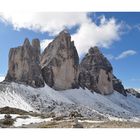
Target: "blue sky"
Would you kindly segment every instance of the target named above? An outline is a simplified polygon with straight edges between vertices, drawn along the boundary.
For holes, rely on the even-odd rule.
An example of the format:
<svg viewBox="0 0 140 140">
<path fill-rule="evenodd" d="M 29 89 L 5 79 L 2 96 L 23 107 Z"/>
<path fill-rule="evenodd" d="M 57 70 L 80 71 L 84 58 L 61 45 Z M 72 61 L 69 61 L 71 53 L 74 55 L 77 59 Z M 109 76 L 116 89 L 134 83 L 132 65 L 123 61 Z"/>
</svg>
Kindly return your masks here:
<svg viewBox="0 0 140 140">
<path fill-rule="evenodd" d="M 29 13 L 28 16 L 20 14 L 20 16 L 13 15 L 7 14 L 1 14 L 0 23 L 0 76 L 5 76 L 7 72 L 8 64 L 8 58 L 9 48 L 16 47 L 22 44 L 25 38 L 27 37 L 31 40 L 34 38 L 39 38 L 42 43 L 42 48 L 46 47 L 48 42 L 60 31 L 64 28 L 68 28 L 72 35 L 72 39 L 78 40 L 75 44 L 81 57 L 85 53 L 86 53 L 90 46 L 98 45 L 105 56 L 107 56 L 113 67 L 113 71 L 116 76 L 122 81 L 125 87 L 129 87 L 140 88 L 140 67 L 139 63 L 140 53 L 140 13 L 125 13 L 119 12 L 115 13 L 99 12 L 101 13 L 96 12 L 96 13 L 77 14 L 73 13 L 67 13 L 54 16 L 55 14 L 51 16 L 45 16 L 45 13 L 37 15 L 33 14 L 30 16 L 35 18 L 30 18 Z M 89 34 L 90 30 L 93 32 Z M 51 26 L 53 22 L 54 26 Z M 57 21 L 53 20 L 53 18 Z M 91 28 L 95 28 L 94 30 Z M 28 21 L 28 23 L 25 22 Z M 80 35 L 83 34 L 83 36 Z"/>
</svg>

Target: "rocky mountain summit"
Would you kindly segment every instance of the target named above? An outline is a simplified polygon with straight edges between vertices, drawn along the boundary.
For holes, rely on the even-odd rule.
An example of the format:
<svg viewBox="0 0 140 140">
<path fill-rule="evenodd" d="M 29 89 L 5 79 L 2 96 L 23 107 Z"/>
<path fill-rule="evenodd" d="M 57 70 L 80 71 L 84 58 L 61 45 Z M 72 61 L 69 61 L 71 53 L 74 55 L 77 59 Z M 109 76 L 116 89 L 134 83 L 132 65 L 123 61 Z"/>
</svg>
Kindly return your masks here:
<svg viewBox="0 0 140 140">
<path fill-rule="evenodd" d="M 16 48 L 11 48 L 9 54 L 9 64 L 7 76 L 6 75 L 5 81 L 12 82 L 23 83 L 29 85 L 33 87 L 43 87 L 44 85 L 44 81 L 41 73 L 40 60 L 40 42 L 38 39 L 34 39 L 32 40 L 32 44 L 30 44 L 29 40 L 26 38 L 22 46 L 20 46 Z"/>
<path fill-rule="evenodd" d="M 73 41 L 71 41 L 71 37 L 69 33 L 65 30 L 61 32 L 60 32 L 58 36 L 47 46 L 43 53 L 41 57 L 41 64 L 42 74 L 45 82 L 51 87 L 57 90 L 63 90 L 67 89 L 74 88 L 78 87 L 78 73 L 79 57 Z"/>
<path fill-rule="evenodd" d="M 79 83 L 81 87 L 85 87 L 92 91 L 94 91 L 98 93 L 104 94 L 108 94 L 113 93 L 113 85 L 112 78 L 113 76 L 112 71 L 112 67 L 110 63 L 103 55 L 99 50 L 97 47 L 93 47 L 95 48 L 90 48 L 88 53 L 87 53 L 83 59 L 80 64 L 79 71 Z"/>
<path fill-rule="evenodd" d="M 75 46 L 68 31 L 64 30 L 58 34 L 51 43 L 50 42 L 41 55 L 40 50 L 40 41 L 37 39 L 33 39 L 31 45 L 28 39 L 25 39 L 23 45 L 16 48 L 11 48 L 9 54 L 9 66 L 7 75 L 4 81 L 11 82 L 22 83 L 36 88 L 40 87 L 44 87 L 45 83 L 52 88 L 56 90 L 63 90 L 77 88 L 81 87 L 89 89 L 90 91 L 99 93 L 105 95 L 111 94 L 115 90 L 124 95 L 127 95 L 122 84 L 113 74 L 113 69 L 110 62 L 107 59 L 100 51 L 97 47 L 91 47 L 86 55 L 85 55 L 80 64 L 79 63 L 79 57 Z"/>
</svg>

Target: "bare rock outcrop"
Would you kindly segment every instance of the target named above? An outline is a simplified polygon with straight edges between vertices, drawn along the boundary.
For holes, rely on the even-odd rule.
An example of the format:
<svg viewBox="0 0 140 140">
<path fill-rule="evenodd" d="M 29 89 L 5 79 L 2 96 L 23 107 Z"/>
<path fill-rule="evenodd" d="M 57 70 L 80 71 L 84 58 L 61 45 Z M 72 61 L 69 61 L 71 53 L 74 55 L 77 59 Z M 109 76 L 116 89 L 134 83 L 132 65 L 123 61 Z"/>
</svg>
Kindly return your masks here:
<svg viewBox="0 0 140 140">
<path fill-rule="evenodd" d="M 57 90 L 63 90 L 67 89 L 74 88 L 78 87 L 77 78 L 78 80 L 78 71 L 79 59 L 78 54 L 73 41 L 71 41 L 71 37 L 69 33 L 65 30 L 61 31 L 58 36 L 50 43 L 49 44 L 44 51 L 41 58 L 41 63 L 42 73 L 45 83 L 51 87 Z"/>
<path fill-rule="evenodd" d="M 79 84 L 82 88 L 86 88 L 92 91 L 94 91 L 101 94 L 105 95 L 113 93 L 113 82 L 112 80 L 113 76 L 112 71 L 112 67 L 110 63 L 103 55 L 99 50 L 97 47 L 94 47 L 90 48 L 88 53 L 85 56 L 81 62 L 79 68 L 79 76 L 78 81 L 79 79 Z"/>
<path fill-rule="evenodd" d="M 23 45 L 16 48 L 11 48 L 9 54 L 9 66 L 7 75 L 5 79 L 5 81 L 11 82 L 11 81 L 15 82 L 22 83 L 29 85 L 33 87 L 43 87 L 44 85 L 44 83 L 43 78 L 41 74 L 40 59 L 40 41 L 37 39 L 33 39 L 32 42 L 32 46 L 30 43 L 28 39 L 26 38 Z"/>
<path fill-rule="evenodd" d="M 140 92 L 137 90 L 133 88 L 129 88 L 125 89 L 126 93 L 131 94 L 137 97 L 138 98 L 140 98 Z"/>
<path fill-rule="evenodd" d="M 125 96 L 127 96 L 126 92 L 123 85 L 121 81 L 114 76 L 113 77 L 113 86 L 114 90 L 124 95 Z"/>
</svg>

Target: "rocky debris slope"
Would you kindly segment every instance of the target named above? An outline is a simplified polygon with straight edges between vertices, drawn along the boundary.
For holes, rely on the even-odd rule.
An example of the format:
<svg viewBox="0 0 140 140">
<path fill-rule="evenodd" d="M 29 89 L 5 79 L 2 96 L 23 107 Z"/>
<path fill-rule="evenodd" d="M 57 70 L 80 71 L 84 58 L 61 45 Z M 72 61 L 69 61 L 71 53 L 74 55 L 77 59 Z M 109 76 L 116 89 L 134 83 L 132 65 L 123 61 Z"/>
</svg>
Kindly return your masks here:
<svg viewBox="0 0 140 140">
<path fill-rule="evenodd" d="M 126 92 L 123 85 L 122 86 L 122 82 L 114 76 L 113 77 L 113 86 L 114 90 L 124 95 L 125 96 L 127 96 Z"/>
<path fill-rule="evenodd" d="M 127 119 L 136 121 L 140 121 L 140 109 L 139 111 L 140 106 L 139 101 L 140 103 L 140 99 L 130 94 L 127 94 L 127 97 L 123 96 L 123 95 L 116 92 L 113 94 L 106 96 L 99 94 L 95 93 L 91 93 L 89 90 L 80 88 L 78 89 L 71 89 L 62 91 L 58 91 L 54 90 L 48 86 L 46 85 L 45 87 L 41 88 L 34 88 L 20 84 L 14 83 L 0 83 L 0 108 L 6 106 L 17 108 L 28 111 L 37 111 L 48 114 L 52 114 L 57 117 L 62 116 L 70 116 L 71 113 L 77 111 L 79 115 L 87 118 L 91 118 L 97 120 L 120 120 Z"/>
<path fill-rule="evenodd" d="M 26 38 L 23 45 L 16 48 L 11 48 L 9 54 L 9 66 L 7 75 L 5 79 L 5 81 L 11 82 L 23 83 L 29 85 L 33 87 L 42 87 L 44 86 L 44 82 L 41 74 L 40 59 L 40 41 L 37 39 L 33 39 L 32 42 L 32 46 L 30 43 L 28 39 Z"/>
<path fill-rule="evenodd" d="M 81 62 L 79 68 L 79 83 L 81 87 L 86 88 L 92 91 L 94 91 L 98 93 L 105 94 L 109 94 L 113 93 L 113 84 L 112 80 L 113 76 L 112 71 L 112 67 L 110 63 L 103 55 L 99 50 L 97 47 L 93 47 L 95 48 L 90 48 L 88 53 L 85 56 Z"/>
<path fill-rule="evenodd" d="M 61 32 L 60 32 L 58 36 L 47 46 L 42 55 L 41 59 L 41 63 L 42 73 L 45 83 L 54 89 L 59 90 L 63 90 L 78 87 L 77 78 L 78 80 L 78 73 L 79 57 L 73 41 L 71 41 L 71 37 L 69 33 L 65 30 Z"/>
</svg>

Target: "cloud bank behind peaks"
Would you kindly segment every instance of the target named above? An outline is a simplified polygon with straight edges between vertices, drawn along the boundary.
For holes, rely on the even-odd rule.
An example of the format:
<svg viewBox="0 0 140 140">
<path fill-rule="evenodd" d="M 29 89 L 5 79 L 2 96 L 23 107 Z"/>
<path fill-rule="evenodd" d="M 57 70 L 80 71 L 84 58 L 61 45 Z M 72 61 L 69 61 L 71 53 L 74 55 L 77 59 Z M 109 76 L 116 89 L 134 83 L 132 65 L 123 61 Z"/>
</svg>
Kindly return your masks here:
<svg viewBox="0 0 140 140">
<path fill-rule="evenodd" d="M 88 16 L 93 14 L 94 13 L 79 12 L 81 13 L 75 12 L 66 12 L 60 13 L 62 12 L 53 13 L 55 12 L 29 13 L 25 12 L 23 13 L 17 12 L 19 13 L 13 13 L 9 12 L 11 13 L 0 13 L 0 20 L 4 22 L 5 23 L 12 24 L 14 28 L 14 29 L 19 30 L 22 28 L 40 32 L 47 32 L 51 35 L 55 35 L 65 28 L 71 29 L 76 26 L 78 26 L 78 28 L 72 36 L 72 40 L 74 40 L 79 54 L 81 54 L 86 53 L 91 46 L 98 46 L 108 48 L 115 41 L 119 40 L 122 33 L 123 27 L 123 26 L 122 22 L 117 22 L 115 18 L 106 19 L 104 15 L 99 18 L 99 24 L 97 24 L 91 16 Z M 43 49 L 47 46 L 47 42 L 51 41 L 47 39 L 42 41 L 42 49 Z"/>
<path fill-rule="evenodd" d="M 9 23 L 12 24 L 15 30 L 19 30 L 22 28 L 23 28 L 36 31 L 44 32 L 48 32 L 51 34 L 55 35 L 59 33 L 62 30 L 67 27 L 67 28 L 71 28 L 76 25 L 80 25 L 81 23 L 88 22 L 87 20 L 90 20 L 87 18 L 87 14 L 82 12 L 78 13 L 79 12 L 73 13 L 75 12 L 39 12 L 35 13 L 23 12 L 3 12 L 5 13 L 0 13 L 1 20 L 5 22 L 5 23 Z"/>
<path fill-rule="evenodd" d="M 122 23 L 116 23 L 116 20 L 113 18 L 112 18 L 108 20 L 103 16 L 100 20 L 100 24 L 98 25 L 94 22 L 82 23 L 76 34 L 73 35 L 73 39 L 75 40 L 76 46 L 77 48 L 79 53 L 83 53 L 87 52 L 88 49 L 92 46 L 96 46 L 96 45 L 101 47 L 108 48 L 109 48 L 111 44 L 115 41 L 119 40 L 122 33 L 122 29 L 123 27 Z"/>
</svg>

